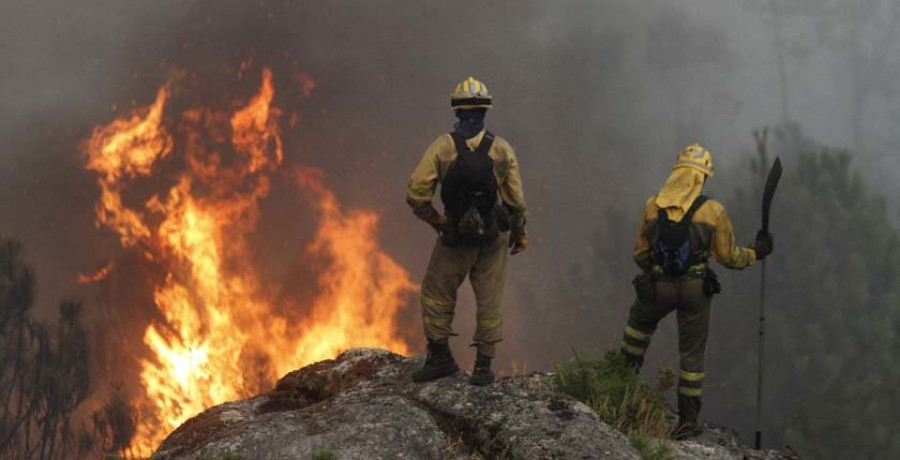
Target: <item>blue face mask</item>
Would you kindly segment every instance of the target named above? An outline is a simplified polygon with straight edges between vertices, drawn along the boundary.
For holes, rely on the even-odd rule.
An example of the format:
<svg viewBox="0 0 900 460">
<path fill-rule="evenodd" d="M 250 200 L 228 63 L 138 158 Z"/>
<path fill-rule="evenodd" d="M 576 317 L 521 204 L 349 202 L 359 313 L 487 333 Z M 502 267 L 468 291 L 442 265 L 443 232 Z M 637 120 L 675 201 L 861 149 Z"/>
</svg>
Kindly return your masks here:
<svg viewBox="0 0 900 460">
<path fill-rule="evenodd" d="M 454 126 L 454 131 L 466 139 L 472 138 L 484 129 L 485 125 L 484 119 L 487 110 L 483 108 L 478 108 L 474 109 L 461 109 L 456 111 L 456 115 L 459 120 Z"/>
</svg>

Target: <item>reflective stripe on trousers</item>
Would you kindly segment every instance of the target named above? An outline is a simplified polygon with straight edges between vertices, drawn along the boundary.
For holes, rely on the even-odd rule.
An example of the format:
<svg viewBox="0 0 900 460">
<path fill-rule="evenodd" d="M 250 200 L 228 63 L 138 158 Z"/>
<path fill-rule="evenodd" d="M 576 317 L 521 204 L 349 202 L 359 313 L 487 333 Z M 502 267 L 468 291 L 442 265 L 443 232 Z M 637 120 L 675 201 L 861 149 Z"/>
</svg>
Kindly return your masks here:
<svg viewBox="0 0 900 460">
<path fill-rule="evenodd" d="M 508 254 L 507 250 L 508 234 L 503 233 L 492 242 L 476 246 L 461 245 L 454 247 L 445 246 L 439 239 L 435 244 L 422 285 L 421 301 L 425 333 L 428 340 L 441 340 L 453 335 L 452 326 L 457 297 L 457 291 L 468 275 L 472 285 L 476 300 L 476 329 L 473 341 L 479 345 L 479 351 L 490 356 L 494 355 L 494 344 L 502 339 L 502 320 L 501 307 Z"/>
<path fill-rule="evenodd" d="M 659 322 L 674 310 L 677 314 L 680 369 L 678 390 L 679 396 L 679 410 L 683 417 L 696 420 L 699 412 L 703 381 L 705 374 L 705 351 L 708 332 L 711 297 L 706 296 L 703 291 L 703 279 L 696 277 L 685 277 L 677 279 L 655 281 L 652 298 L 642 298 L 638 296 L 630 310 L 628 322 L 623 335 L 622 351 L 630 361 L 640 366 Z"/>
</svg>

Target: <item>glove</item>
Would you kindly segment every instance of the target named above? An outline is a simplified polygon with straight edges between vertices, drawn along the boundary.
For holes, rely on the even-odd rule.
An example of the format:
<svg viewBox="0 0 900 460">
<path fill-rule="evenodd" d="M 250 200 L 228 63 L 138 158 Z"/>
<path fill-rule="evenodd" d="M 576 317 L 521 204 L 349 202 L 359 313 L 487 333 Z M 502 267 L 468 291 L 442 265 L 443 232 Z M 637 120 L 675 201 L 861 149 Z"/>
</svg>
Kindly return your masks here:
<svg viewBox="0 0 900 460">
<path fill-rule="evenodd" d="M 510 238 L 508 246 L 511 250 L 510 254 L 513 255 L 520 253 L 526 249 L 528 245 L 528 237 L 524 234 L 513 234 Z"/>
<path fill-rule="evenodd" d="M 414 208 L 413 213 L 420 219 L 427 223 L 440 235 L 443 233 L 444 227 L 447 221 L 447 219 L 438 212 L 430 203 Z"/>
<path fill-rule="evenodd" d="M 443 216 L 439 215 L 434 218 L 426 221 L 439 235 L 443 235 L 444 228 L 448 220 Z"/>
<path fill-rule="evenodd" d="M 755 251 L 757 260 L 762 260 L 772 253 L 774 245 L 773 237 L 770 233 L 760 230 L 757 234 L 755 241 L 750 247 Z"/>
</svg>

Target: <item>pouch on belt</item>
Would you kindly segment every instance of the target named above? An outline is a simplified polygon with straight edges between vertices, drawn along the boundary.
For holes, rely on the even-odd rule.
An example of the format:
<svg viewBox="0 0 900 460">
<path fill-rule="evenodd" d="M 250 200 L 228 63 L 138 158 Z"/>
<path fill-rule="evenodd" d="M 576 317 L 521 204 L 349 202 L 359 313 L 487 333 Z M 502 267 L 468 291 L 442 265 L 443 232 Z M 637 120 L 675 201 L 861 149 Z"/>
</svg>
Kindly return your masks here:
<svg viewBox="0 0 900 460">
<path fill-rule="evenodd" d="M 722 292 L 722 287 L 717 274 L 711 269 L 707 268 L 704 275 L 703 289 L 706 296 L 711 297 Z"/>
<path fill-rule="evenodd" d="M 636 294 L 639 300 L 643 302 L 652 302 L 656 300 L 656 289 L 655 285 L 656 279 L 655 275 L 651 272 L 648 272 L 637 275 L 632 282 L 634 286 Z"/>
</svg>

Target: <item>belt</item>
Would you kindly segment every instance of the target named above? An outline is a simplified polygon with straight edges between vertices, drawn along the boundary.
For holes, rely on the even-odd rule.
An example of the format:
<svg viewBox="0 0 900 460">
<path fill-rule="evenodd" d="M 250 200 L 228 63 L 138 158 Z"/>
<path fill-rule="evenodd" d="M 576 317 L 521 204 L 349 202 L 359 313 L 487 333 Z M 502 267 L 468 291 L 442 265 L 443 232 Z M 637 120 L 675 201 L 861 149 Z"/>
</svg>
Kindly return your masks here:
<svg viewBox="0 0 900 460">
<path fill-rule="evenodd" d="M 706 261 L 689 267 L 684 275 L 678 276 L 667 275 L 661 265 L 653 265 L 650 270 L 657 275 L 670 279 L 678 279 L 686 277 L 693 278 L 704 278 L 710 265 Z"/>
</svg>

